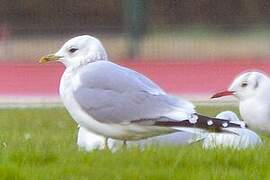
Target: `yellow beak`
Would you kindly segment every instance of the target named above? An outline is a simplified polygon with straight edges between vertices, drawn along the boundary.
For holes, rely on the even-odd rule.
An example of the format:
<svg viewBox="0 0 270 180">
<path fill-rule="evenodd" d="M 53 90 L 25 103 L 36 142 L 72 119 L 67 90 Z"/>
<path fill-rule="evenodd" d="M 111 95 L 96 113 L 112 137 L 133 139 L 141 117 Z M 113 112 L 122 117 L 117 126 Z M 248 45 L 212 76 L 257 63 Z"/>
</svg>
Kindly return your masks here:
<svg viewBox="0 0 270 180">
<path fill-rule="evenodd" d="M 43 63 L 41 64 L 46 63 L 50 61 L 55 61 L 59 60 L 62 56 L 57 56 L 53 54 L 49 54 L 49 55 L 44 56 L 40 58 L 39 63 Z"/>
</svg>

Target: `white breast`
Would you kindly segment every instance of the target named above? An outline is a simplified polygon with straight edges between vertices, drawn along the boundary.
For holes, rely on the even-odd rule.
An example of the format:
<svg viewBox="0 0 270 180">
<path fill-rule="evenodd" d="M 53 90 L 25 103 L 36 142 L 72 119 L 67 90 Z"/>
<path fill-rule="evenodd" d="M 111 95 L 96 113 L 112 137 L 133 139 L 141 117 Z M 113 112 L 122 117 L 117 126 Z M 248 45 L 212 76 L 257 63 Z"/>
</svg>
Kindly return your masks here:
<svg viewBox="0 0 270 180">
<path fill-rule="evenodd" d="M 264 130 L 262 131 L 270 132 L 270 126 L 269 107 L 268 108 L 267 104 L 263 103 L 262 102 L 255 99 L 248 99 L 250 100 L 241 101 L 239 105 L 240 113 L 243 119 L 251 129 L 255 129 Z"/>
</svg>

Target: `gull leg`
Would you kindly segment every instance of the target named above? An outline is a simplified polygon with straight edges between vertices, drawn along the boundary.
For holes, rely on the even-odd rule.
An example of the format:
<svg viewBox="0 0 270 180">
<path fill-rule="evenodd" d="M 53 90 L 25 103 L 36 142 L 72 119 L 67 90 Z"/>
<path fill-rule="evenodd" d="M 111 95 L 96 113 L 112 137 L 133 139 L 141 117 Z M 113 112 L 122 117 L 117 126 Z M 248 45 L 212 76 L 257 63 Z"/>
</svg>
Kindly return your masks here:
<svg viewBox="0 0 270 180">
<path fill-rule="evenodd" d="M 127 144 L 125 139 L 123 142 L 123 148 L 126 149 L 127 149 Z"/>
<path fill-rule="evenodd" d="M 108 150 L 109 148 L 108 143 L 108 139 L 109 138 L 105 137 L 105 149 Z"/>
</svg>

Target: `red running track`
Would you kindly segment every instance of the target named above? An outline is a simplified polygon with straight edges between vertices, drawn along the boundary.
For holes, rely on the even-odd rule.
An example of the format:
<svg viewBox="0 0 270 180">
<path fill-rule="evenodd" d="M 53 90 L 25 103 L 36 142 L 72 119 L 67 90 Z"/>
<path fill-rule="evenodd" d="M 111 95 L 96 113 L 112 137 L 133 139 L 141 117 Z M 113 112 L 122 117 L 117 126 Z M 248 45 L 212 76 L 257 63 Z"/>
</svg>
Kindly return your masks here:
<svg viewBox="0 0 270 180">
<path fill-rule="evenodd" d="M 135 63 L 124 63 L 120 63 L 120 64 L 145 74 L 157 83 L 168 92 L 180 94 L 212 94 L 212 93 L 226 88 L 234 77 L 236 75 L 245 70 L 252 69 L 260 69 L 270 74 L 270 62 L 258 63 L 218 63 L 214 62 L 200 63 L 147 63 L 143 62 Z M 61 75 L 64 70 L 64 66 L 60 64 L 48 64 L 44 65 L 36 64 L 21 64 L 19 63 L 11 64 L 4 63 L 6 64 L 0 64 L 0 95 L 10 95 L 8 96 L 16 95 L 20 96 L 23 95 L 27 96 L 38 95 L 58 95 L 58 87 Z"/>
</svg>

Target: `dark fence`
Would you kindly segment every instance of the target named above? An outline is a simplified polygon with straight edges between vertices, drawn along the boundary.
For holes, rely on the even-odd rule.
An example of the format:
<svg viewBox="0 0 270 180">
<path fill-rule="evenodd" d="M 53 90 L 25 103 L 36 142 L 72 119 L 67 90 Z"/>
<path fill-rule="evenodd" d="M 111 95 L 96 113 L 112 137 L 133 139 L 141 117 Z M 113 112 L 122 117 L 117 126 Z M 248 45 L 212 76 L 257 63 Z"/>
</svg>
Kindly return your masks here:
<svg viewBox="0 0 270 180">
<path fill-rule="evenodd" d="M 38 56 L 44 52 L 54 50 L 47 48 L 42 49 L 45 42 L 35 41 L 40 38 L 47 39 L 48 47 L 58 47 L 66 39 L 77 34 L 93 34 L 101 37 L 102 42 L 105 38 L 105 45 L 111 50 L 112 58 L 127 58 L 131 59 L 138 58 L 151 59 L 212 58 L 228 56 L 245 57 L 265 57 L 269 51 L 268 45 L 268 40 L 270 16 L 270 1 L 264 0 L 144 0 L 93 0 L 89 1 L 81 0 L 67 0 L 63 1 L 53 0 L 40 1 L 30 0 L 0 0 L 0 47 L 1 45 L 0 56 L 1 60 L 12 58 L 30 58 L 34 56 Z M 111 44 L 117 44 L 118 52 L 111 48 Z M 27 47 L 38 47 L 35 53 L 31 53 L 31 49 Z M 107 43 L 107 37 L 112 37 L 111 41 Z M 28 51 L 21 50 L 25 48 L 20 45 L 24 45 Z M 13 51 L 13 55 L 11 56 L 9 51 Z M 57 37 L 59 41 L 53 42 Z M 19 49 L 24 52 L 19 52 Z M 28 46 L 26 42 L 30 43 Z"/>
</svg>

